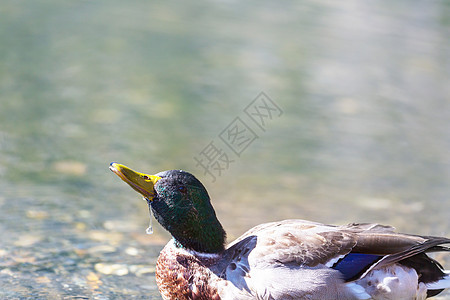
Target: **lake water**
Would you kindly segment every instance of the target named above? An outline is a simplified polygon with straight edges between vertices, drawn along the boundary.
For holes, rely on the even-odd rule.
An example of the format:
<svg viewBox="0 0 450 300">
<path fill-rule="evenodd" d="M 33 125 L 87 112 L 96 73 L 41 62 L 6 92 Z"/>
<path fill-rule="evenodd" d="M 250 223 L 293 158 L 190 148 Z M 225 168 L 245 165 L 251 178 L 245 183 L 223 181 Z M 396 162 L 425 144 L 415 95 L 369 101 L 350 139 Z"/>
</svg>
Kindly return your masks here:
<svg viewBox="0 0 450 300">
<path fill-rule="evenodd" d="M 104 1 L 4 0 L 0 7 L 0 235 L 0 299 L 160 299 L 154 279 L 155 260 L 170 236 L 153 221 L 154 235 L 144 234 L 149 222 L 148 208 L 138 195 L 107 169 L 111 161 L 117 161 L 142 172 L 153 173 L 168 169 L 183 169 L 194 173 L 205 184 L 230 241 L 251 227 L 263 222 L 291 218 L 302 218 L 326 223 L 375 222 L 394 225 L 401 232 L 450 236 L 450 40 L 450 1 L 301 1 L 270 2 L 204 1 L 192 2 Z M 449 254 L 438 258 L 450 269 Z"/>
</svg>

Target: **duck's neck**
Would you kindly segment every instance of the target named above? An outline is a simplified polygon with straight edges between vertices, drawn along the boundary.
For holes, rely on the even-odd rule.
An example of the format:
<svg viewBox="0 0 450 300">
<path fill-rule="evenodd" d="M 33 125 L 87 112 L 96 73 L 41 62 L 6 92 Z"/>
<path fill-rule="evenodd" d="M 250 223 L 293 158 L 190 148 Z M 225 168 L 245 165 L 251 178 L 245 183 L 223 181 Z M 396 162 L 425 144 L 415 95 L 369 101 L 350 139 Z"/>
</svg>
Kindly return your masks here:
<svg viewBox="0 0 450 300">
<path fill-rule="evenodd" d="M 210 216 L 202 218 L 201 216 L 193 220 L 180 230 L 172 230 L 171 233 L 175 240 L 175 246 L 202 253 L 218 253 L 224 250 L 224 247 L 226 234 L 222 226 L 214 214 Z"/>
</svg>

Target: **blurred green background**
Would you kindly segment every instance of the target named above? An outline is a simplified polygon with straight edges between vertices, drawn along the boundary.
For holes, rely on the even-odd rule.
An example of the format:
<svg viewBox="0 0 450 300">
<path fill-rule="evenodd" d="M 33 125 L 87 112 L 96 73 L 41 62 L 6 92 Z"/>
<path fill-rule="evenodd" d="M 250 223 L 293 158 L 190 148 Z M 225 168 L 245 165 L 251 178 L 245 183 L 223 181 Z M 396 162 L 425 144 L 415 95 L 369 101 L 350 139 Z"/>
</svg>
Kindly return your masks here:
<svg viewBox="0 0 450 300">
<path fill-rule="evenodd" d="M 160 299 L 154 280 L 155 259 L 170 236 L 154 221 L 154 235 L 144 235 L 148 222 L 148 208 L 143 200 L 108 170 L 110 161 L 117 161 L 142 172 L 153 173 L 168 169 L 184 169 L 195 174 L 208 188 L 219 217 L 232 240 L 252 226 L 264 222 L 289 218 L 302 218 L 326 223 L 375 222 L 394 225 L 399 231 L 449 236 L 450 226 L 450 1 L 245 1 L 105 1 L 3 0 L 0 6 L 0 235 L 0 299 Z M 238 158 L 221 141 L 219 135 L 237 117 L 241 117 L 259 136 Z M 235 161 L 213 182 L 193 160 L 212 140 Z M 243 110 L 263 91 L 283 110 L 283 114 L 270 120 L 264 132 L 247 118 Z M 442 260 L 449 269 L 450 258 L 442 256 Z"/>
</svg>

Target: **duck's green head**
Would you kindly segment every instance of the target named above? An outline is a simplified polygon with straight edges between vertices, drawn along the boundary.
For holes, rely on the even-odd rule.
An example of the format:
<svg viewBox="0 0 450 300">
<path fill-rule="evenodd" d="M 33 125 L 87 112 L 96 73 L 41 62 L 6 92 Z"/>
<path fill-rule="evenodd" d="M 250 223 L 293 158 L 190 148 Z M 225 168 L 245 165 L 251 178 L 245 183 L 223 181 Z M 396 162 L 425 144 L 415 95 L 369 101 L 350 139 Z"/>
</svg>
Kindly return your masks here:
<svg viewBox="0 0 450 300">
<path fill-rule="evenodd" d="M 117 163 L 111 163 L 110 169 L 135 190 L 147 199 L 149 205 L 155 217 L 164 228 L 170 232 L 180 246 L 200 252 L 211 253 L 216 253 L 224 250 L 225 232 L 217 219 L 208 194 L 205 188 L 200 181 L 191 174 L 181 170 L 175 170 L 165 171 L 152 175 L 136 172 L 125 166 Z"/>
</svg>

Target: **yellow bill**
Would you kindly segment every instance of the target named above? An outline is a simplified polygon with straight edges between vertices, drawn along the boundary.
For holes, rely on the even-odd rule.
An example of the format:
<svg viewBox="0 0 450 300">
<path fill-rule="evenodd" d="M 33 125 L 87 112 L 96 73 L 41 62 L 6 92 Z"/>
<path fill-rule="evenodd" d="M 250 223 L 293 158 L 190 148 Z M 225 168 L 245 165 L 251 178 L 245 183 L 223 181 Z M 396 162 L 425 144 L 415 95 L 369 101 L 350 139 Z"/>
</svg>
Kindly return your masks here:
<svg viewBox="0 0 450 300">
<path fill-rule="evenodd" d="M 143 174 L 143 173 L 137 172 L 121 164 L 114 162 L 110 164 L 110 170 L 120 177 L 124 181 L 131 187 L 136 191 L 146 198 L 152 201 L 155 194 L 154 187 L 155 183 L 162 178 L 154 175 Z"/>
</svg>

